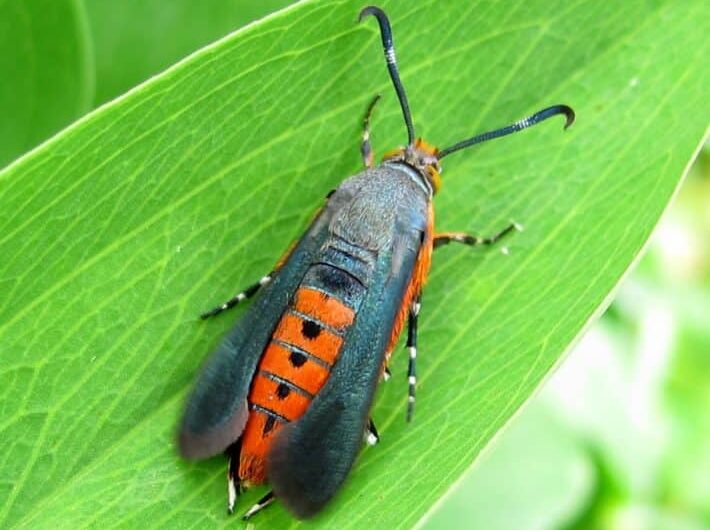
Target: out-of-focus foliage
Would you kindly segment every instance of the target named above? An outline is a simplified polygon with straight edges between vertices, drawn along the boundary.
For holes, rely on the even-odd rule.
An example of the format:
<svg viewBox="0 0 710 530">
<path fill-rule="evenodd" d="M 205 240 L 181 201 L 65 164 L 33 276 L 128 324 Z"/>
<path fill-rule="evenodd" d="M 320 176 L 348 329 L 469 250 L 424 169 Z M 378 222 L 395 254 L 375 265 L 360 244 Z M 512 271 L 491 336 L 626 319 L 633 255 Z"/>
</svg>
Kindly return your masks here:
<svg viewBox="0 0 710 530">
<path fill-rule="evenodd" d="M 94 73 L 91 48 L 86 21 L 81 4 L 75 0 L 0 0 L 0 168 L 33 147 L 88 110 L 93 96 Z"/>
</svg>

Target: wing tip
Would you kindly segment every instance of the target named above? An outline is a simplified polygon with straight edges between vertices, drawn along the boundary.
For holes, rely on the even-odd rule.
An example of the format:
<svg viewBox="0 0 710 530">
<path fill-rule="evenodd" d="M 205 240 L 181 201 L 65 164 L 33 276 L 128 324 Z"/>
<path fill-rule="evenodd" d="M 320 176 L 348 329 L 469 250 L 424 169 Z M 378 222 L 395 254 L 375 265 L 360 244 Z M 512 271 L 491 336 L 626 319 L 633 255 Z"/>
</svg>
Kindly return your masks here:
<svg viewBox="0 0 710 530">
<path fill-rule="evenodd" d="M 231 418 L 217 427 L 202 431 L 197 431 L 190 428 L 190 422 L 188 416 L 184 418 L 177 435 L 176 444 L 180 455 L 185 459 L 196 460 L 208 458 L 223 452 L 240 437 L 245 426 L 248 415 L 248 410 L 245 405 L 242 410 L 237 411 Z"/>
<path fill-rule="evenodd" d="M 177 446 L 180 456 L 186 459 L 193 460 L 198 460 L 208 458 L 215 455 L 221 451 L 220 444 L 216 443 L 204 434 L 193 433 L 185 430 L 180 430 L 177 437 Z"/>
<path fill-rule="evenodd" d="M 320 512 L 333 495 L 322 495 L 317 499 L 313 499 L 309 493 L 313 491 L 313 484 L 303 484 L 299 482 L 299 473 L 293 469 L 293 461 L 290 457 L 290 453 L 287 449 L 288 444 L 287 427 L 277 437 L 267 458 L 267 476 L 275 495 L 290 512 L 299 519 L 310 519 Z"/>
</svg>

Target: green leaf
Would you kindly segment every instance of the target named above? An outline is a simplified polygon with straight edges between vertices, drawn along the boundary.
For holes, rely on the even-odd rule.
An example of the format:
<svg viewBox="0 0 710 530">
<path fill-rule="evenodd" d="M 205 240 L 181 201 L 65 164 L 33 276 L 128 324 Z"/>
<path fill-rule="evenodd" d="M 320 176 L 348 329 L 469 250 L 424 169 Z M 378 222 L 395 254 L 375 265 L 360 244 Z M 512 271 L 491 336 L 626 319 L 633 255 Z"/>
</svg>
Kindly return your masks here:
<svg viewBox="0 0 710 530">
<path fill-rule="evenodd" d="M 191 0 L 124 0 L 117 2 L 106 0 L 85 0 L 95 49 L 97 79 L 96 104 L 102 103 L 117 96 L 153 75 L 158 73 L 196 49 L 248 23 L 289 4 L 291 0 L 202 0 L 198 2 Z"/>
<path fill-rule="evenodd" d="M 0 110 L 0 167 L 38 144 L 88 110 L 93 94 L 93 69 L 91 49 L 88 40 L 83 8 L 78 0 L 3 0 L 0 4 Z"/>
<path fill-rule="evenodd" d="M 183 528 L 242 524 L 225 516 L 224 461 L 185 463 L 177 457 L 172 439 L 183 401 L 198 368 L 238 314 L 200 324 L 195 316 L 268 270 L 302 228 L 327 191 L 360 167 L 358 148 L 362 110 L 376 91 L 387 95 L 375 119 L 374 144 L 379 154 L 404 140 L 401 117 L 387 77 L 374 21 L 357 25 L 358 1 L 302 2 L 209 47 L 136 90 L 92 114 L 0 174 L 0 308 L 1 424 L 0 524 L 5 528 L 118 528 Z M 521 406 L 601 307 L 643 246 L 674 191 L 706 127 L 708 111 L 704 65 L 709 43 L 695 22 L 709 18 L 706 1 L 609 4 L 585 2 L 518 1 L 474 6 L 460 2 L 399 2 L 383 3 L 393 20 L 402 71 L 420 134 L 442 144 L 500 125 L 554 102 L 573 104 L 579 123 L 563 135 L 561 119 L 446 159 L 445 185 L 436 199 L 438 229 L 491 233 L 513 218 L 526 227 L 505 242 L 511 253 L 452 247 L 437 251 L 422 308 L 417 412 L 413 424 L 405 424 L 405 356 L 396 355 L 393 380 L 381 389 L 373 414 L 383 437 L 379 447 L 365 449 L 345 488 L 310 527 L 355 528 L 376 524 L 382 528 L 410 528 L 469 466 L 489 440 Z M 259 516 L 258 526 L 282 528 L 294 521 L 279 504 Z M 239 503 L 243 509 L 263 492 L 252 490 Z"/>
</svg>

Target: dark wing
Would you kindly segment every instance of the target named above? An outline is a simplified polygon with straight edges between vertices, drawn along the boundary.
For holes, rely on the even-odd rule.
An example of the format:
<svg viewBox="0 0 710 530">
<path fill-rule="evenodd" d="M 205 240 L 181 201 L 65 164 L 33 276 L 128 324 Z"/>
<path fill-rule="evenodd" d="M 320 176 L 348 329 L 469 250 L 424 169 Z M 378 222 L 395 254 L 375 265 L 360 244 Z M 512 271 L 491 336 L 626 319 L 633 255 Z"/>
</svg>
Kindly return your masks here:
<svg viewBox="0 0 710 530">
<path fill-rule="evenodd" d="M 238 439 L 246 423 L 248 416 L 247 398 L 252 378 L 264 349 L 276 325 L 300 282 L 306 270 L 328 235 L 328 223 L 339 206 L 339 200 L 331 200 L 324 210 L 320 212 L 283 265 L 226 337 L 205 365 L 187 402 L 178 438 L 179 450 L 185 458 L 205 458 L 221 452 Z"/>
<path fill-rule="evenodd" d="M 277 497 L 298 517 L 305 518 L 315 515 L 338 490 L 348 474 L 363 443 L 363 434 L 392 328 L 409 282 L 421 242 L 421 232 L 410 227 L 401 227 L 392 249 L 379 253 L 375 274 L 354 324 L 347 336 L 342 350 L 326 384 L 300 419 L 283 427 L 277 435 L 267 460 L 269 480 Z"/>
</svg>

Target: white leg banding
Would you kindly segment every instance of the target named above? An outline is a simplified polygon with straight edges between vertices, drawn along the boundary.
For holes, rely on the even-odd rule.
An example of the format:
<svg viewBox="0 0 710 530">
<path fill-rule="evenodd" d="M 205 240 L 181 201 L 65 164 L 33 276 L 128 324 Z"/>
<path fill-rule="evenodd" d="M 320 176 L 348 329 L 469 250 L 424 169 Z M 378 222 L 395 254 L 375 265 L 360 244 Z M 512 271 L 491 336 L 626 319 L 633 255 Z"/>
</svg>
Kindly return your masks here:
<svg viewBox="0 0 710 530">
<path fill-rule="evenodd" d="M 245 513 L 243 517 L 245 519 L 247 519 L 251 517 L 261 509 L 262 509 L 261 504 L 257 503 L 250 508 Z"/>
<path fill-rule="evenodd" d="M 259 280 L 259 283 L 262 287 L 271 281 L 271 277 L 270 275 L 266 275 Z"/>
<path fill-rule="evenodd" d="M 379 439 L 374 433 L 368 430 L 366 434 L 365 440 L 367 444 L 367 445 L 372 446 L 376 445 L 378 443 Z"/>
<path fill-rule="evenodd" d="M 254 515 L 273 502 L 275 497 L 271 496 L 266 501 L 262 502 L 258 502 L 251 507 L 243 516 L 243 519 L 248 519 Z"/>
<path fill-rule="evenodd" d="M 234 480 L 232 477 L 228 477 L 228 512 L 232 515 L 236 501 L 237 496 L 236 485 Z"/>
</svg>

